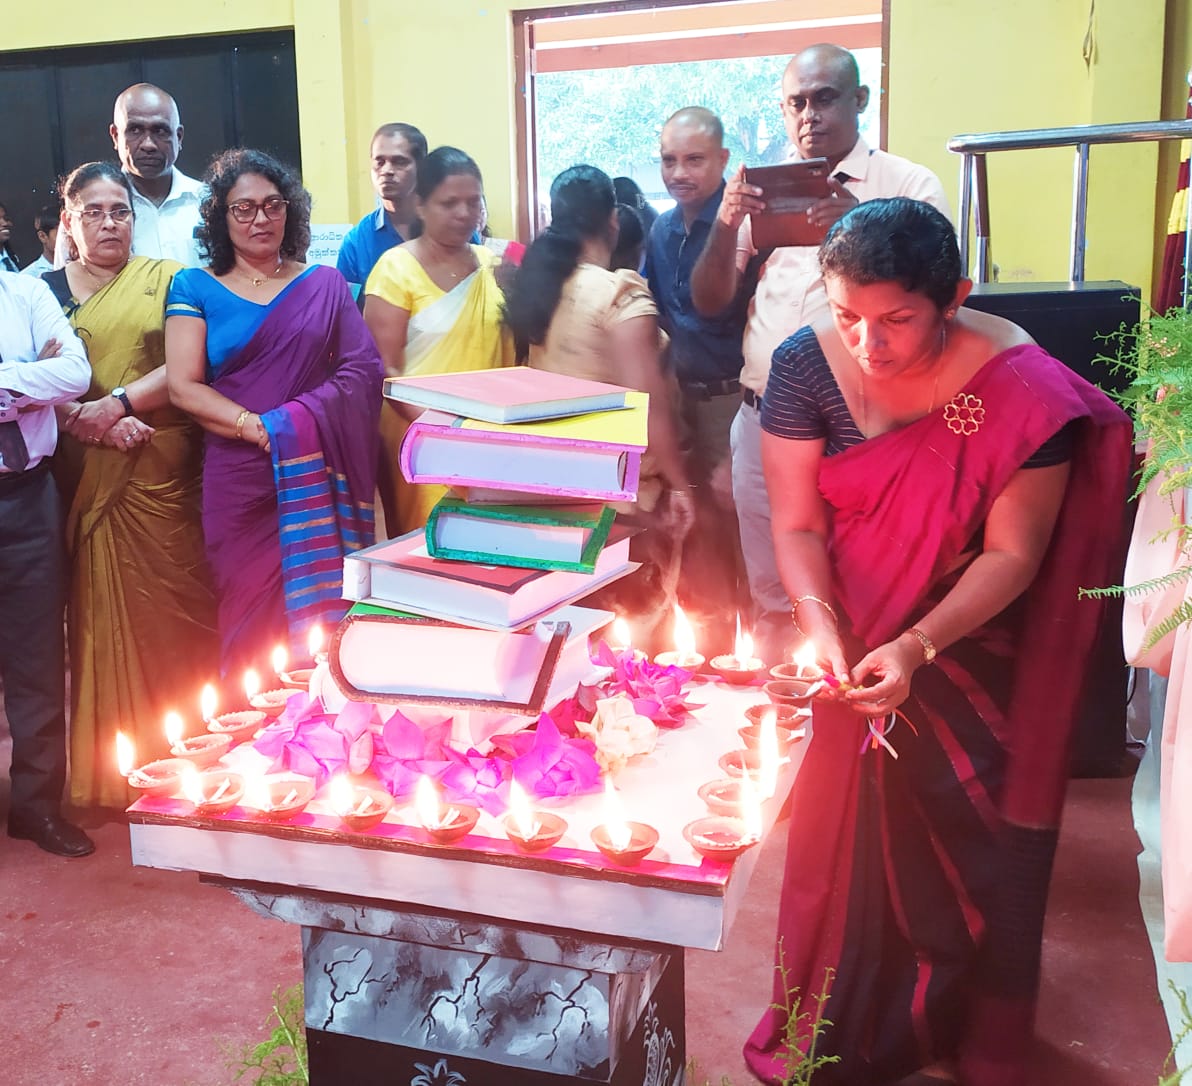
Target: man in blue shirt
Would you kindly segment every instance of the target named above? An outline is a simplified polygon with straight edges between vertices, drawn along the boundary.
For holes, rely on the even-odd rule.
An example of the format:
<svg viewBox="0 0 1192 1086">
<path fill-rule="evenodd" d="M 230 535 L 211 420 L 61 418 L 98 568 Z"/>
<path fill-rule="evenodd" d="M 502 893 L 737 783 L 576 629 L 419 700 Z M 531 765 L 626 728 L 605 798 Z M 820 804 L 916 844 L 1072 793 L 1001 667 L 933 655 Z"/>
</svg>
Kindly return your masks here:
<svg viewBox="0 0 1192 1086">
<path fill-rule="evenodd" d="M 416 127 L 397 122 L 383 125 L 374 134 L 370 146 L 370 170 L 372 182 L 380 201 L 379 206 L 356 224 L 344 240 L 337 261 L 337 268 L 351 286 L 354 294 L 358 296 L 376 262 L 385 251 L 403 243 L 410 235 L 411 226 L 417 219 L 415 189 L 418 165 L 426 156 L 428 149 L 426 138 Z"/>
<path fill-rule="evenodd" d="M 690 534 L 684 556 L 684 580 L 700 586 L 699 596 L 707 619 L 726 622 L 731 630 L 735 610 L 748 610 L 732 494 L 729 431 L 740 401 L 739 375 L 743 364 L 742 343 L 750 293 L 745 283 L 726 309 L 714 317 L 701 316 L 691 303 L 690 276 L 716 219 L 725 187 L 724 174 L 729 156 L 720 119 L 706 108 L 686 107 L 669 118 L 662 131 L 660 152 L 662 180 L 677 206 L 657 219 L 648 238 L 645 269 L 648 283 L 660 310 L 660 323 L 670 336 L 670 361 L 681 391 L 681 411 L 687 429 L 689 475 L 697 489 L 697 529 Z"/>
</svg>

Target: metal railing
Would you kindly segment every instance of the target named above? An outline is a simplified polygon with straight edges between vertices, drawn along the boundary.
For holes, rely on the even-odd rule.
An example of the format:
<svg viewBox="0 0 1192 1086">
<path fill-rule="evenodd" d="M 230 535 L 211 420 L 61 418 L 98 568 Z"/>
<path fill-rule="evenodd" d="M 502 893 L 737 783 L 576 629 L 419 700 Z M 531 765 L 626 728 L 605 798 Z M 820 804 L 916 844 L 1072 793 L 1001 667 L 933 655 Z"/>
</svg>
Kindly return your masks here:
<svg viewBox="0 0 1192 1086">
<path fill-rule="evenodd" d="M 1070 279 L 1075 282 L 1084 281 L 1089 150 L 1092 145 L 1117 143 L 1150 142 L 1192 138 L 1192 120 L 1090 125 L 955 136 L 947 142 L 948 150 L 962 155 L 959 220 L 962 267 L 972 268 L 976 282 L 990 282 L 993 269 L 991 246 L 988 183 L 986 156 L 993 151 L 1022 150 L 1072 146 L 1076 148 L 1073 189 L 1073 216 L 1070 259 Z M 975 261 L 970 265 L 969 256 L 970 214 L 973 219 L 976 243 Z"/>
</svg>

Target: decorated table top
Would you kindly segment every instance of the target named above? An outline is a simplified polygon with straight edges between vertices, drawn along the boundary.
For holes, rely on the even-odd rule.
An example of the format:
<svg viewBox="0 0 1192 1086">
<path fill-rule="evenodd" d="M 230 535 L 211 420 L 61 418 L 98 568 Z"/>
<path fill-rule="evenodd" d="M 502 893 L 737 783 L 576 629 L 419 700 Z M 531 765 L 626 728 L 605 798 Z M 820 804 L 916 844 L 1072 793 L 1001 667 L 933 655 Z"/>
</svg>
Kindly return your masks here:
<svg viewBox="0 0 1192 1086">
<path fill-rule="evenodd" d="M 746 724 L 745 708 L 767 702 L 760 688 L 696 681 L 688 689 L 689 702 L 700 705 L 682 728 L 662 731 L 653 752 L 633 758 L 614 778 L 625 819 L 654 826 L 660 842 L 638 866 L 623 867 L 604 857 L 591 841 L 590 831 L 605 820 L 604 796 L 599 792 L 535 805 L 565 819 L 568 828 L 558 843 L 543 853 L 522 854 L 508 838 L 500 818 L 483 810 L 473 831 L 453 845 L 434 844 L 420 826 L 411 799 L 399 799 L 382 823 L 365 833 L 352 833 L 321 793 L 289 822 L 274 822 L 243 806 L 211 818 L 197 814 L 193 804 L 181 798 L 141 798 L 129 810 L 133 862 L 141 866 L 194 871 L 231 880 L 312 889 L 346 897 L 469 913 L 533 925 L 564 927 L 604 936 L 710 949 L 721 947 L 760 851 L 755 846 L 730 863 L 703 859 L 684 838 L 683 826 L 708 814 L 698 786 L 726 775 L 718 759 L 742 745 L 737 729 Z M 762 834 L 768 834 L 793 783 L 807 743 L 796 742 L 779 768 L 775 793 L 762 806 Z"/>
</svg>

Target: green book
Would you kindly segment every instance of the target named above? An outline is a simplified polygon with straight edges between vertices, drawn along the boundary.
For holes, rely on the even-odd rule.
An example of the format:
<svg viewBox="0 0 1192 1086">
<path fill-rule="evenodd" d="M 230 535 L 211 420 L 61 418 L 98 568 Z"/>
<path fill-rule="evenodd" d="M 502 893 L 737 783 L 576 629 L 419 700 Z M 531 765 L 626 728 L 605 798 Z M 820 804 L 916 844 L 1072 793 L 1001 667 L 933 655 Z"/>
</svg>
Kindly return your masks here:
<svg viewBox="0 0 1192 1086">
<path fill-rule="evenodd" d="M 426 526 L 426 549 L 432 557 L 511 567 L 592 573 L 608 537 L 616 513 L 603 503 L 548 505 L 472 504 L 448 494 L 432 510 Z"/>
</svg>

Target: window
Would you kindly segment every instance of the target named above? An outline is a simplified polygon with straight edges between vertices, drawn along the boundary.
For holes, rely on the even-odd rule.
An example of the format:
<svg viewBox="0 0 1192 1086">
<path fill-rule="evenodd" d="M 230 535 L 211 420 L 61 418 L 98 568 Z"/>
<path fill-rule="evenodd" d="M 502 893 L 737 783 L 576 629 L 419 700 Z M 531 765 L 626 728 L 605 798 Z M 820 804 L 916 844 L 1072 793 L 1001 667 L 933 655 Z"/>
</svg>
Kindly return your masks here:
<svg viewBox="0 0 1192 1086">
<path fill-rule="evenodd" d="M 671 113 L 690 104 L 712 109 L 723 121 L 731 168 L 782 161 L 788 147 L 779 106 L 782 73 L 791 55 L 807 45 L 829 40 L 854 51 L 865 83 L 872 89 L 871 104 L 862 119 L 861 135 L 874 147 L 882 143 L 883 18 L 880 0 L 738 0 L 724 3 L 636 6 L 576 15 L 576 8 L 516 14 L 525 96 L 518 129 L 523 143 L 519 191 L 537 193 L 538 208 L 523 207 L 522 228 L 548 204 L 550 181 L 567 166 L 587 161 L 613 176 L 631 176 L 660 211 L 670 205 L 659 175 L 658 144 L 662 125 Z"/>
</svg>

